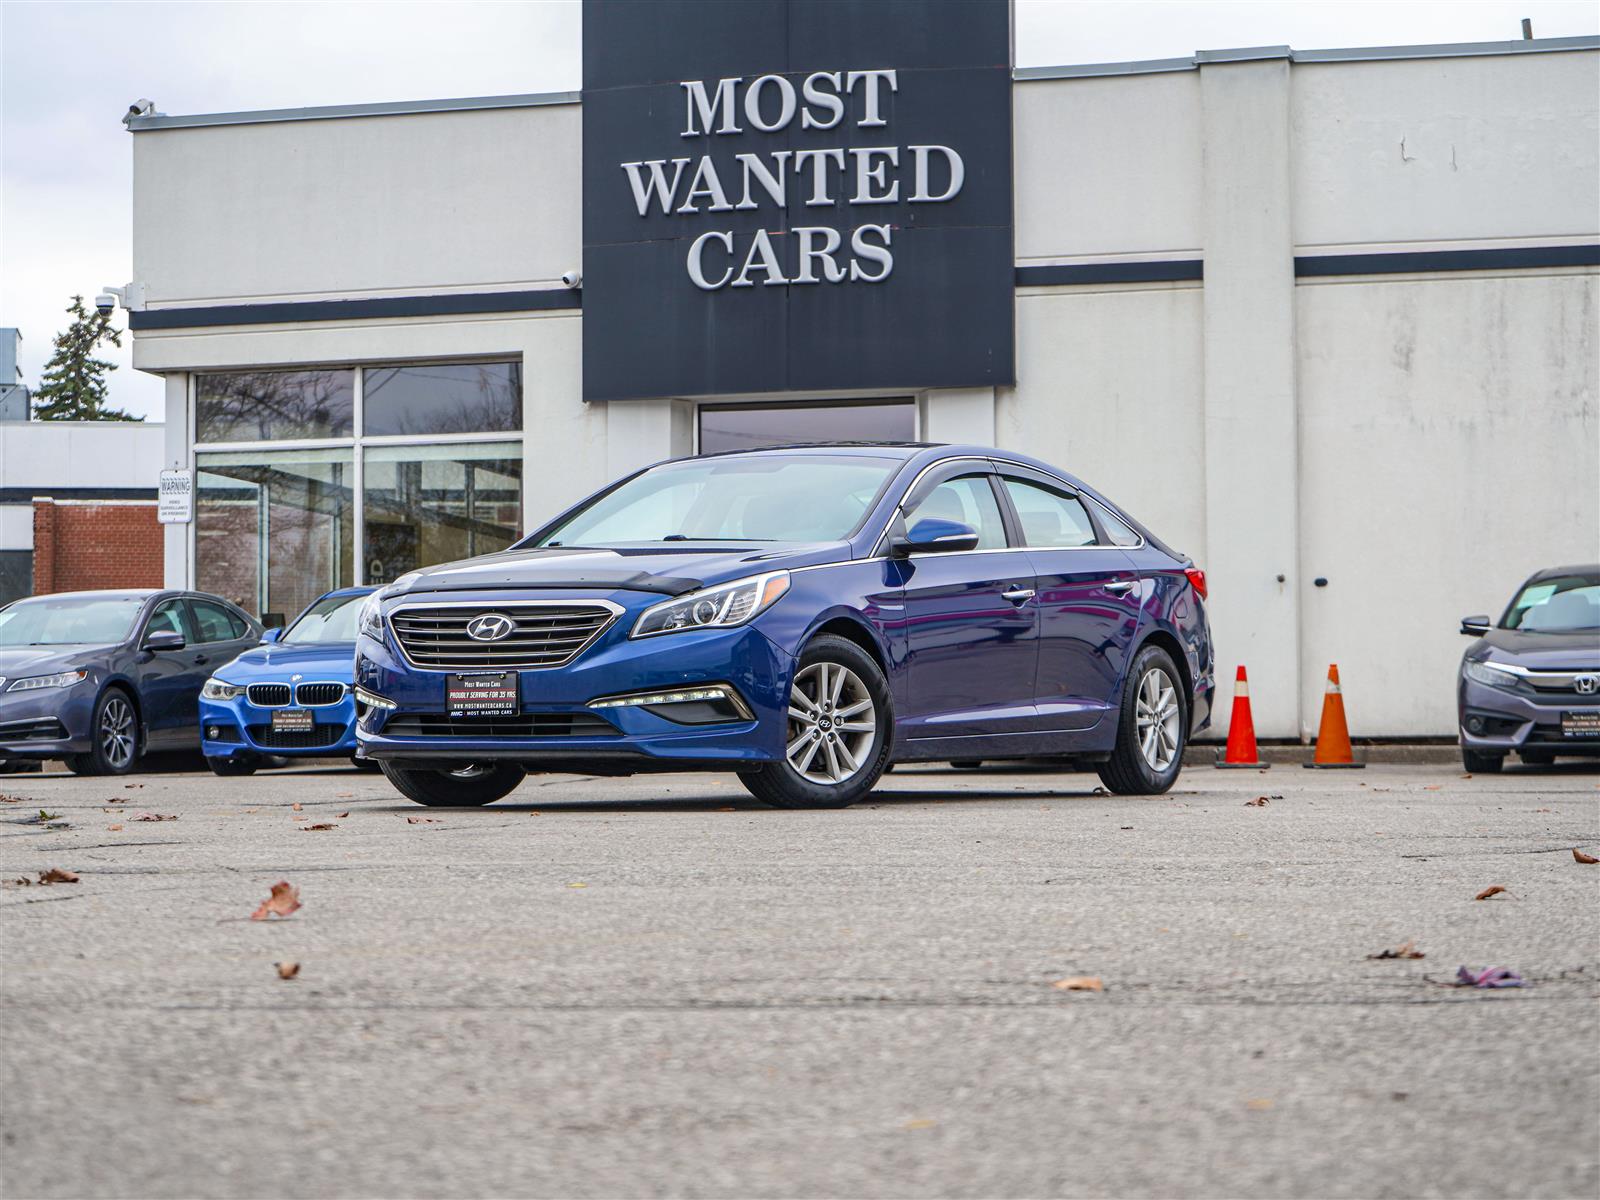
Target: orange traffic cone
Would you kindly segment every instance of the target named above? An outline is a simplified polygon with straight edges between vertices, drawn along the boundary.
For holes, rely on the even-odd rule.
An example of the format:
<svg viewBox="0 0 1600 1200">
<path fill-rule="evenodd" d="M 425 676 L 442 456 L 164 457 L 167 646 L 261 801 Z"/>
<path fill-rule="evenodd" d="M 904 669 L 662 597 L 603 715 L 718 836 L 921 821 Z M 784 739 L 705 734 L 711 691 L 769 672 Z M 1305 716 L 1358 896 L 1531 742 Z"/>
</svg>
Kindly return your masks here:
<svg viewBox="0 0 1600 1200">
<path fill-rule="evenodd" d="M 1224 757 L 1214 765 L 1218 768 L 1246 768 L 1267 769 L 1270 765 L 1259 760 L 1249 696 L 1246 668 L 1241 664 L 1237 670 L 1229 733 Z"/>
<path fill-rule="evenodd" d="M 1313 761 L 1302 765 L 1308 768 L 1335 768 L 1362 769 L 1366 764 L 1353 761 L 1352 748 L 1347 726 L 1337 665 L 1330 664 L 1325 692 L 1324 706 Z"/>
</svg>

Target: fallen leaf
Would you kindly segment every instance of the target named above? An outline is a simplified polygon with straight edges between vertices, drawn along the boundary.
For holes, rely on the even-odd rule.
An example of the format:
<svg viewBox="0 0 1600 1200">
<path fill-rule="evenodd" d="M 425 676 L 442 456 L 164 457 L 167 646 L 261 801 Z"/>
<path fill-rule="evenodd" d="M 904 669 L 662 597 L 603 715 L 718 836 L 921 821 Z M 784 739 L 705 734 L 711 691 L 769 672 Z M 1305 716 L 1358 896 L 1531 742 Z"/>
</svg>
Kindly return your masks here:
<svg viewBox="0 0 1600 1200">
<path fill-rule="evenodd" d="M 566 885 L 569 888 L 586 888 L 588 885 L 584 882 L 572 882 Z"/>
<path fill-rule="evenodd" d="M 1133 830 L 1135 826 L 1120 826 L 1119 829 L 1126 831 Z"/>
<path fill-rule="evenodd" d="M 338 828 L 338 824 L 325 822 L 302 826 L 302 831 L 315 831 L 330 830 Z"/>
<path fill-rule="evenodd" d="M 74 872 L 61 868 L 52 868 L 39 872 L 38 882 L 43 885 L 58 883 L 74 883 L 79 882 L 79 876 Z"/>
<path fill-rule="evenodd" d="M 6 794 L 0 794 L 0 802 L 7 803 L 21 803 L 24 799 L 23 797 Z"/>
<path fill-rule="evenodd" d="M 142 788 L 146 785 L 142 783 L 128 783 L 124 785 L 124 789 L 137 789 Z"/>
<path fill-rule="evenodd" d="M 737 811 L 735 807 L 729 806 L 717 808 L 717 811 L 722 812 L 732 812 Z"/>
<path fill-rule="evenodd" d="M 292 961 L 287 962 L 279 962 L 274 964 L 281 979 L 290 980 L 298 976 L 300 969 L 300 963 Z"/>
<path fill-rule="evenodd" d="M 33 885 L 33 880 L 23 877 L 17 877 L 6 881 L 10 885 L 25 887 Z"/>
<path fill-rule="evenodd" d="M 1477 972 L 1464 965 L 1458 968 L 1455 986 L 1494 989 L 1526 986 L 1525 980 L 1516 972 L 1505 968 L 1490 967 Z"/>
<path fill-rule="evenodd" d="M 336 798 L 352 798 L 354 794 L 347 792 L 335 794 Z"/>
<path fill-rule="evenodd" d="M 128 802 L 129 798 L 125 797 L 111 797 L 103 802 L 110 804 L 122 804 Z"/>
<path fill-rule="evenodd" d="M 38 819 L 41 823 L 60 819 L 60 814 L 52 814 L 41 808 L 38 812 Z"/>
<path fill-rule="evenodd" d="M 1581 864 L 1593 864 L 1600 863 L 1600 859 L 1590 855 L 1574 847 L 1572 852 L 1574 860 Z"/>
<path fill-rule="evenodd" d="M 1441 790 L 1442 786 L 1437 784 L 1435 785 L 1425 785 L 1423 790 Z"/>
<path fill-rule="evenodd" d="M 256 808 L 242 810 L 244 814 L 253 814 L 257 812 Z"/>
<path fill-rule="evenodd" d="M 1104 986 L 1100 977 L 1078 976 L 1070 977 L 1055 981 L 1052 986 L 1057 990 L 1072 991 L 1085 991 L 1104 992 Z"/>
<path fill-rule="evenodd" d="M 412 824 L 435 823 L 439 823 L 438 819 L 412 816 L 406 818 L 408 824 Z"/>
<path fill-rule="evenodd" d="M 905 1122 L 902 1127 L 904 1130 L 911 1131 L 926 1129 L 931 1128 L 936 1126 L 936 1121 L 925 1118 L 917 1118 Z"/>
<path fill-rule="evenodd" d="M 121 823 L 108 825 L 108 831 L 122 831 L 124 827 Z"/>
<path fill-rule="evenodd" d="M 528 813 L 529 816 L 538 816 L 543 814 L 538 810 L 533 810 Z"/>
<path fill-rule="evenodd" d="M 1271 1109 L 1274 1105 L 1274 1100 L 1265 1098 L 1249 1099 L 1246 1105 L 1247 1109 L 1254 1111 L 1265 1111 Z"/>
<path fill-rule="evenodd" d="M 155 822 L 179 819 L 176 814 L 162 814 L 146 811 L 141 811 L 132 815 L 130 819 L 134 821 L 138 821 Z"/>
<path fill-rule="evenodd" d="M 1266 807 L 1269 803 L 1269 799 L 1265 796 L 1259 796 L 1254 799 L 1245 802 L 1245 806 L 1252 807 Z"/>
<path fill-rule="evenodd" d="M 285 881 L 281 881 L 272 885 L 270 895 L 251 915 L 251 920 L 264 920 L 272 916 L 286 918 L 301 907 L 298 897 L 298 888 Z"/>
<path fill-rule="evenodd" d="M 292 811 L 297 812 L 302 811 L 302 804 L 299 802 L 295 802 L 291 804 Z"/>
<path fill-rule="evenodd" d="M 1366 957 L 1372 960 L 1403 959 L 1421 959 L 1425 957 L 1425 953 L 1415 949 L 1414 942 L 1409 940 L 1396 947 L 1373 954 Z"/>
<path fill-rule="evenodd" d="M 346 811 L 335 815 L 341 819 L 350 817 L 350 812 Z"/>
<path fill-rule="evenodd" d="M 307 813 L 292 814 L 292 820 L 297 821 L 309 820 Z"/>
<path fill-rule="evenodd" d="M 1492 885 L 1476 895 L 1474 899 L 1480 901 L 1485 900 L 1494 896 L 1509 891 L 1504 886 L 1498 885 Z"/>
</svg>

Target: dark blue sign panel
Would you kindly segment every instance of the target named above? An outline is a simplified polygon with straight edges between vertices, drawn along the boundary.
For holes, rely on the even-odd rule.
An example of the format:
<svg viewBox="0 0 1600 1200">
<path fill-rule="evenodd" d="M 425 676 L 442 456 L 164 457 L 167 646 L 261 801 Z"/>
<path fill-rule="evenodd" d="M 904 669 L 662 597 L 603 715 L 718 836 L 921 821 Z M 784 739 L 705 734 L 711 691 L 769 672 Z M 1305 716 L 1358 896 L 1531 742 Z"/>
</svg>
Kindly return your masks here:
<svg viewBox="0 0 1600 1200">
<path fill-rule="evenodd" d="M 982 386 L 1014 383 L 1012 144 L 1009 5 L 1001 0 L 585 0 L 583 17 L 584 397 L 591 400 L 861 389 Z"/>
</svg>

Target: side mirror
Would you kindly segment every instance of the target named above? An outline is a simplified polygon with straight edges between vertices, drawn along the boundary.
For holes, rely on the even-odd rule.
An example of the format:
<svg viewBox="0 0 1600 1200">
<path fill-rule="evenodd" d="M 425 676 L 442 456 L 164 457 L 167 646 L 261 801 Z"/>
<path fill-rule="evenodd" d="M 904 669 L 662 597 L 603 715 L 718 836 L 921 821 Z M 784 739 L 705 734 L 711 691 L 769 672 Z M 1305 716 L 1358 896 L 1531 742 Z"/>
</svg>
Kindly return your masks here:
<svg viewBox="0 0 1600 1200">
<path fill-rule="evenodd" d="M 168 630 L 161 630 L 148 633 L 143 642 L 142 649 L 153 652 L 172 651 L 179 651 L 185 649 L 186 641 L 182 633 Z"/>
<path fill-rule="evenodd" d="M 275 627 L 264 630 L 259 640 L 260 644 L 269 644 L 279 642 L 284 631 L 283 627 Z"/>
<path fill-rule="evenodd" d="M 1483 636 L 1489 632 L 1491 625 L 1490 617 L 1486 615 L 1470 615 L 1462 618 L 1460 624 L 1460 634 L 1468 636 L 1479 637 Z"/>
<path fill-rule="evenodd" d="M 915 553 L 941 553 L 969 551 L 977 548 L 980 539 L 976 530 L 963 523 L 937 518 L 925 518 L 916 522 L 905 536 L 894 539 L 890 548 L 892 556 L 903 558 Z"/>
</svg>

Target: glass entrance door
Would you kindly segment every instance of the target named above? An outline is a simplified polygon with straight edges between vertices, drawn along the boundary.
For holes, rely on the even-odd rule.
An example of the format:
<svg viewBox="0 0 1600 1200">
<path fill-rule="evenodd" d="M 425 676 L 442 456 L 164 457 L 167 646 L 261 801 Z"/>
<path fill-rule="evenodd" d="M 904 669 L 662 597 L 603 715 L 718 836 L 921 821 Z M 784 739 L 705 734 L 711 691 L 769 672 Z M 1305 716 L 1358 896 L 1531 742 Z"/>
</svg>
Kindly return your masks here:
<svg viewBox="0 0 1600 1200">
<path fill-rule="evenodd" d="M 796 402 L 769 404 L 702 405 L 699 409 L 699 454 L 706 454 L 820 442 L 863 441 L 909 442 L 916 439 L 916 405 L 910 397 L 883 400 Z"/>
</svg>

